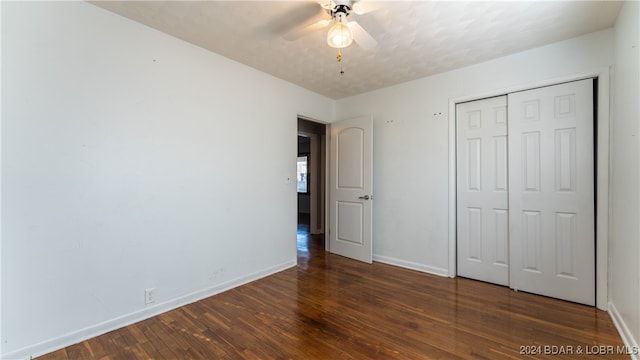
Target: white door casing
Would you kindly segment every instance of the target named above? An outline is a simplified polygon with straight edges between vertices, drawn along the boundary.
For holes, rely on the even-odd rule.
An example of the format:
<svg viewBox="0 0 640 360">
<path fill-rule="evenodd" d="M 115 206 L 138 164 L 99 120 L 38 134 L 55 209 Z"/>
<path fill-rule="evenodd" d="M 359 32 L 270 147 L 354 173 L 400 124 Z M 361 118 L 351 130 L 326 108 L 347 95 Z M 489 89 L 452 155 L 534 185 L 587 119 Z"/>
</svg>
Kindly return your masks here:
<svg viewBox="0 0 640 360">
<path fill-rule="evenodd" d="M 509 196 L 510 246 L 510 286 L 516 289 L 595 306 L 595 222 L 594 207 L 593 79 L 579 81 L 508 94 Z"/>
<path fill-rule="evenodd" d="M 330 176 L 329 247 L 331 252 L 340 255 L 368 263 L 372 263 L 372 204 L 373 200 L 372 187 L 372 151 L 373 119 L 369 116 L 340 121 L 331 124 Z"/>
<path fill-rule="evenodd" d="M 507 126 L 507 96 L 500 96 L 456 105 L 457 154 L 457 275 L 503 285 L 509 285 L 508 214 Z"/>
</svg>

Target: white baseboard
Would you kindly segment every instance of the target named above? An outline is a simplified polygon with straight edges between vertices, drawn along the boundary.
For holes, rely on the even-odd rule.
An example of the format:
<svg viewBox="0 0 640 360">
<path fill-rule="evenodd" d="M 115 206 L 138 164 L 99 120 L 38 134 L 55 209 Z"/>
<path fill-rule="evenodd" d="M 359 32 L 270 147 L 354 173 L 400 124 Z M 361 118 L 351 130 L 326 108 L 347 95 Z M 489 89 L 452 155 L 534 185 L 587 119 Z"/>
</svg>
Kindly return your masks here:
<svg viewBox="0 0 640 360">
<path fill-rule="evenodd" d="M 82 329 L 53 338 L 37 344 L 32 345 L 1 355 L 0 358 L 4 360 L 22 359 L 26 360 L 58 350 L 123 327 L 152 317 L 223 292 L 284 270 L 296 266 L 296 261 L 289 261 L 284 263 L 219 284 L 211 287 L 200 290 L 151 306 L 146 307 L 137 311 Z"/>
<path fill-rule="evenodd" d="M 379 262 L 409 269 L 427 273 L 445 277 L 448 277 L 448 269 L 440 268 L 413 262 L 379 255 L 373 255 L 373 260 Z"/>
<path fill-rule="evenodd" d="M 623 341 L 623 342 L 629 350 L 636 354 L 631 354 L 631 359 L 636 360 L 640 360 L 640 355 L 638 352 L 640 348 L 638 342 L 633 337 L 631 332 L 613 303 L 609 303 L 609 314 Z"/>
</svg>

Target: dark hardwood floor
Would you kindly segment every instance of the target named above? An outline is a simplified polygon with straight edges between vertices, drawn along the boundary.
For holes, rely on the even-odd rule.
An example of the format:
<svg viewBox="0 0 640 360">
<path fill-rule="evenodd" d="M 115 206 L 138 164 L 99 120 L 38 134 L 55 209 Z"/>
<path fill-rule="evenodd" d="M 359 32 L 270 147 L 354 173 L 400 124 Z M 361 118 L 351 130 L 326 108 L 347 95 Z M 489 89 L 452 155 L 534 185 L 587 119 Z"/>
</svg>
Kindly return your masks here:
<svg viewBox="0 0 640 360">
<path fill-rule="evenodd" d="M 298 228 L 298 266 L 257 281 L 46 355 L 39 359 L 519 359 L 527 358 L 580 359 L 584 358 L 625 359 L 630 357 L 616 354 L 622 343 L 608 314 L 595 308 L 510 290 L 506 288 L 462 278 L 444 278 L 379 263 L 369 265 L 324 252 L 323 238 L 309 235 L 304 225 Z"/>
</svg>

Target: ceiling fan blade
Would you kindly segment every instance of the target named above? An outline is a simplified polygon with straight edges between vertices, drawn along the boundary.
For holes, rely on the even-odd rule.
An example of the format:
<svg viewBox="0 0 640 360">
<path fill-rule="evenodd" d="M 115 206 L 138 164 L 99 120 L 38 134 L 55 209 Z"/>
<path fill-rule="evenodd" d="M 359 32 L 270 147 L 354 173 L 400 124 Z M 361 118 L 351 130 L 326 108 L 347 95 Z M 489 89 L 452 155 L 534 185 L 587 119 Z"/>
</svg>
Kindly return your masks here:
<svg viewBox="0 0 640 360">
<path fill-rule="evenodd" d="M 313 1 L 294 1 L 290 2 L 282 2 L 278 3 L 280 10 L 273 18 L 264 18 L 262 26 L 256 28 L 256 34 L 264 35 L 263 33 L 275 35 L 281 37 L 290 32 L 296 29 L 300 29 L 327 16 L 325 10 L 317 3 Z"/>
<path fill-rule="evenodd" d="M 354 40 L 359 46 L 365 50 L 371 50 L 377 47 L 377 41 L 365 30 L 355 21 L 351 21 L 353 22 L 349 22 L 349 26 L 352 32 Z"/>
<path fill-rule="evenodd" d="M 326 20 L 321 20 L 306 26 L 303 25 L 293 29 L 282 36 L 284 39 L 290 41 L 294 41 L 306 35 L 324 28 L 332 21 L 328 19 L 324 19 Z"/>
<path fill-rule="evenodd" d="M 316 0 L 324 10 L 329 12 L 329 14 L 334 7 L 336 5 L 331 1 Z"/>
<path fill-rule="evenodd" d="M 369 1 L 359 0 L 354 2 L 352 6 L 352 10 L 355 14 L 360 15 L 372 12 L 377 10 L 383 7 L 385 5 L 379 1 Z"/>
</svg>

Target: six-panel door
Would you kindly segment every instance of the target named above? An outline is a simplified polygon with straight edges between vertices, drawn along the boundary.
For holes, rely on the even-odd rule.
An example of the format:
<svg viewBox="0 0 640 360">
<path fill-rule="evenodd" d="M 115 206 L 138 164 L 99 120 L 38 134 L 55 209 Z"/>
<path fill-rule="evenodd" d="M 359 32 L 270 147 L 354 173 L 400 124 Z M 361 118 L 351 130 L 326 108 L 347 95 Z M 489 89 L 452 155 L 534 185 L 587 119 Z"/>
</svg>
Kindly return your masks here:
<svg viewBox="0 0 640 360">
<path fill-rule="evenodd" d="M 457 119 L 457 187 L 458 191 L 457 204 L 458 241 L 457 252 L 457 273 L 461 276 L 503 285 L 509 285 L 508 270 L 509 263 L 508 254 L 508 227 L 507 126 L 507 110 L 506 95 L 493 98 L 459 104 L 456 109 Z"/>
<path fill-rule="evenodd" d="M 511 274 L 510 286 L 516 289 L 595 306 L 595 234 L 593 104 L 593 79 L 589 79 L 509 94 L 509 198 L 511 253 Z"/>
</svg>

